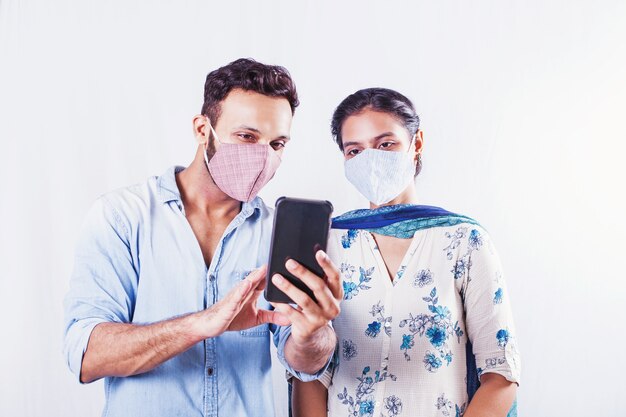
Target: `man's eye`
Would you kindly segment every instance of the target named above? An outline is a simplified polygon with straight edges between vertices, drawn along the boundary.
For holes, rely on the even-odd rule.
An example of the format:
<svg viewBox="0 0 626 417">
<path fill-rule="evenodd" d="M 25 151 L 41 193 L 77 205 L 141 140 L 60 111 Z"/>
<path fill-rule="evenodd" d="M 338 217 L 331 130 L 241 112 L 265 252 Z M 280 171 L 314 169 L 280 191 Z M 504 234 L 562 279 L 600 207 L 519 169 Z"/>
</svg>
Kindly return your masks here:
<svg viewBox="0 0 626 417">
<path fill-rule="evenodd" d="M 380 148 L 384 148 L 382 149 L 388 148 L 394 145 L 394 142 L 385 142 L 380 145 Z"/>
<path fill-rule="evenodd" d="M 281 149 L 285 147 L 285 142 L 280 141 L 278 142 L 274 142 L 270 145 L 276 150 Z"/>
<path fill-rule="evenodd" d="M 361 152 L 357 149 L 353 149 L 349 151 L 348 150 L 347 155 L 354 156 Z"/>
<path fill-rule="evenodd" d="M 254 136 L 250 134 L 245 133 L 242 133 L 238 134 L 238 137 L 242 139 L 242 140 L 249 141 L 255 140 Z"/>
</svg>

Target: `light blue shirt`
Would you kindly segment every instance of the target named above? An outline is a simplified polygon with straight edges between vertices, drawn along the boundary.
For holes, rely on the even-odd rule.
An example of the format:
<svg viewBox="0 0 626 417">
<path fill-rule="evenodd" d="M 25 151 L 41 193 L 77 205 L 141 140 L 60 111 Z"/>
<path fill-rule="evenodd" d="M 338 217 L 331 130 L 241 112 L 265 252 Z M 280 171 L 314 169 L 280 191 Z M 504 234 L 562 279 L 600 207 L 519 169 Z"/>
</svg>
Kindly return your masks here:
<svg viewBox="0 0 626 417">
<path fill-rule="evenodd" d="M 216 303 L 252 270 L 267 262 L 272 226 L 272 211 L 258 197 L 249 203 L 243 203 L 241 211 L 228 226 L 218 245 L 210 266 L 206 267 L 198 242 L 186 218 L 175 176 L 183 167 L 172 167 L 161 176 L 150 178 L 147 182 L 106 194 L 97 200 L 88 215 L 76 248 L 75 265 L 68 294 L 65 300 L 65 330 L 64 353 L 70 369 L 79 377 L 83 357 L 91 332 L 96 325 L 102 322 L 147 324 L 202 310 Z M 148 372 L 134 376 L 105 378 L 106 403 L 103 416 L 120 416 L 266 416 L 274 414 L 269 334 L 272 330 L 280 361 L 290 372 L 294 372 L 284 359 L 284 346 L 291 329 L 265 324 L 245 331 L 225 333 L 218 337 L 207 339 Z M 322 370 L 316 375 L 297 374 L 302 380 L 311 380 L 321 376 Z M 270 305 L 264 300 L 260 300 L 261 307 L 269 309 Z"/>
</svg>

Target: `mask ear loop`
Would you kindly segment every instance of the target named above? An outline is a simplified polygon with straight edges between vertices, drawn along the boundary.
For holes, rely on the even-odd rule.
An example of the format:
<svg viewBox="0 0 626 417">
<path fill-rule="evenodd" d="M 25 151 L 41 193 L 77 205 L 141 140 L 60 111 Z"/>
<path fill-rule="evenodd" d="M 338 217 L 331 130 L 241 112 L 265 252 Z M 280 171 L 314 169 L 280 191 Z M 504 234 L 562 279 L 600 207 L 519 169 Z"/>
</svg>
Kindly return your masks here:
<svg viewBox="0 0 626 417">
<path fill-rule="evenodd" d="M 409 153 L 411 150 L 414 144 L 416 138 L 417 132 L 412 138 L 409 145 L 407 153 Z"/>
<path fill-rule="evenodd" d="M 414 144 L 415 140 L 416 140 L 417 132 L 416 132 L 411 141 L 407 153 L 409 153 Z M 417 159 L 415 162 L 415 166 L 417 169 L 418 164 L 420 164 L 421 160 L 421 151 L 417 153 Z"/>
<path fill-rule="evenodd" d="M 204 159 L 208 169 L 209 164 L 208 155 L 208 146 L 210 139 L 210 135 L 204 145 Z M 207 120 L 209 128 L 210 129 L 213 136 L 221 145 L 222 143 L 219 139 L 212 125 L 208 116 L 205 116 Z"/>
</svg>

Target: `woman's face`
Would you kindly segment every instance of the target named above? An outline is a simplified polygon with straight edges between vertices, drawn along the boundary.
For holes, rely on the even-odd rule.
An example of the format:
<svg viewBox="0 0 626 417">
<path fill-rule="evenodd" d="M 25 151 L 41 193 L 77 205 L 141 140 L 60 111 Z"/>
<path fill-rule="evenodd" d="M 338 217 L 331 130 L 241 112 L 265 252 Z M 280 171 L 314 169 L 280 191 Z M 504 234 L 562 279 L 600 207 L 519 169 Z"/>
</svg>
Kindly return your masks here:
<svg viewBox="0 0 626 417">
<path fill-rule="evenodd" d="M 344 121 L 341 132 L 342 136 L 344 159 L 347 160 L 352 158 L 364 150 L 369 148 L 390 151 L 400 151 L 407 152 L 412 138 L 407 130 L 398 120 L 388 113 L 365 109 L 359 113 L 349 117 Z M 414 148 L 414 158 L 421 149 L 422 144 L 421 135 L 421 131 L 418 131 Z"/>
</svg>

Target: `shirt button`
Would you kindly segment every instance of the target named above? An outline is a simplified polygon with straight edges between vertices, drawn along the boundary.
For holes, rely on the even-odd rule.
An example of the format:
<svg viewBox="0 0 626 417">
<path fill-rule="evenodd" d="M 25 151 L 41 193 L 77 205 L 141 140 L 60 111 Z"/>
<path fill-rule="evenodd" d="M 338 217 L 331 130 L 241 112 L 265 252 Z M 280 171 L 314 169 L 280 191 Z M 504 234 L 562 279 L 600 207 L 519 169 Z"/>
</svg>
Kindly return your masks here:
<svg viewBox="0 0 626 417">
<path fill-rule="evenodd" d="M 207 369 L 207 372 L 208 376 L 212 376 L 214 372 L 213 367 L 212 369 L 211 367 Z"/>
<path fill-rule="evenodd" d="M 215 275 L 211 274 L 209 277 L 210 282 L 211 281 L 215 281 Z"/>
</svg>

